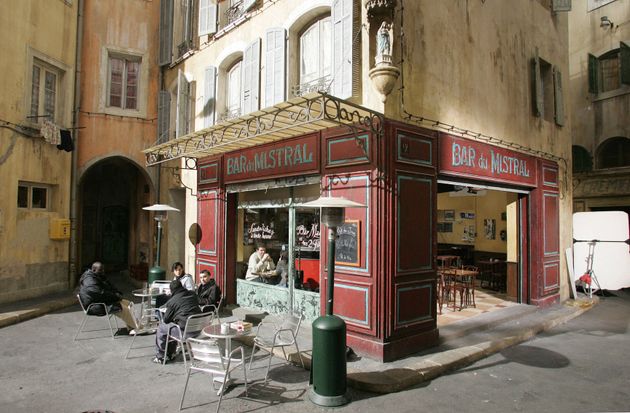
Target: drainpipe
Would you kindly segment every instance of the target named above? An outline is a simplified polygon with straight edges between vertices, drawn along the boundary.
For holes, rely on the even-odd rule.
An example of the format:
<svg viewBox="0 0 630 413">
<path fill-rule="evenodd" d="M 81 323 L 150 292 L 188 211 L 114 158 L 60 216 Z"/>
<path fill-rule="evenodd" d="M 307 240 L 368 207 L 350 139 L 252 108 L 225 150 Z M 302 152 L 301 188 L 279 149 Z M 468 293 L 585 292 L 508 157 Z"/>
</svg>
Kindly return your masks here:
<svg viewBox="0 0 630 413">
<path fill-rule="evenodd" d="M 78 253 L 77 228 L 77 213 L 78 209 L 77 200 L 78 185 L 77 172 L 77 165 L 79 138 L 79 128 L 80 92 L 82 47 L 83 22 L 84 0 L 79 0 L 77 14 L 77 37 L 75 55 L 75 77 L 73 111 L 74 149 L 71 154 L 70 204 L 70 217 L 71 227 L 69 257 L 69 289 L 74 288 L 77 282 L 77 257 Z"/>
</svg>

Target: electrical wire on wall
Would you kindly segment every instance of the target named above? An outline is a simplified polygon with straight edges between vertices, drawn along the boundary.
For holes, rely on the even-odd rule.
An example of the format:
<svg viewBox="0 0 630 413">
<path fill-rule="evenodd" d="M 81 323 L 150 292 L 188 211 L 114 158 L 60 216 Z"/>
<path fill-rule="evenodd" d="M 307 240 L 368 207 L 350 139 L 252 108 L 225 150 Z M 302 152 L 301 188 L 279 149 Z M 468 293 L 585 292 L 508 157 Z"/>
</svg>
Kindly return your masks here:
<svg viewBox="0 0 630 413">
<path fill-rule="evenodd" d="M 545 151 L 534 149 L 520 144 L 468 129 L 464 128 L 439 120 L 432 119 L 421 115 L 412 114 L 406 110 L 405 106 L 404 91 L 405 87 L 404 78 L 405 45 L 404 22 L 404 0 L 400 0 L 400 60 L 399 64 L 401 71 L 400 77 L 401 85 L 399 89 L 400 93 L 401 112 L 404 119 L 422 126 L 441 130 L 457 136 L 498 146 L 553 161 L 558 162 L 561 172 L 560 198 L 564 200 L 567 187 L 568 164 L 566 159 Z"/>
</svg>

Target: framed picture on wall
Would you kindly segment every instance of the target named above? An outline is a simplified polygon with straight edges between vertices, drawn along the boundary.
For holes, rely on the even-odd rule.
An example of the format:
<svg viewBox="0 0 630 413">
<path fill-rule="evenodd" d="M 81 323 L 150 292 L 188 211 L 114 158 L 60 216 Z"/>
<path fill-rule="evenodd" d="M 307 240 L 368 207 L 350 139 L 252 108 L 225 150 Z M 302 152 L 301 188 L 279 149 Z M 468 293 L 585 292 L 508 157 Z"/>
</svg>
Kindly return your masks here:
<svg viewBox="0 0 630 413">
<path fill-rule="evenodd" d="M 453 210 L 444 210 L 444 220 L 449 221 L 454 221 L 455 219 L 455 211 Z"/>
</svg>

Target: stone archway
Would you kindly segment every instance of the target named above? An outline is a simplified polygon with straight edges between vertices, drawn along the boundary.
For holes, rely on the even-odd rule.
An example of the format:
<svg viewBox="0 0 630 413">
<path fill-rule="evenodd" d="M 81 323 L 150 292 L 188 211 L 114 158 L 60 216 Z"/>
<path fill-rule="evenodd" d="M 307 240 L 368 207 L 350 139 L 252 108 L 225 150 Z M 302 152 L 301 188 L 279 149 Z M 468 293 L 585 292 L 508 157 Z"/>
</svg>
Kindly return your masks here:
<svg viewBox="0 0 630 413">
<path fill-rule="evenodd" d="M 142 207 L 148 205 L 151 197 L 151 184 L 145 173 L 133 162 L 122 157 L 110 157 L 99 161 L 86 170 L 81 179 L 79 191 L 80 202 L 79 247 L 79 260 L 82 268 L 97 260 L 102 261 L 108 270 L 115 271 L 125 270 L 132 266 L 148 262 L 150 248 L 151 224 L 149 215 L 142 212 Z"/>
</svg>

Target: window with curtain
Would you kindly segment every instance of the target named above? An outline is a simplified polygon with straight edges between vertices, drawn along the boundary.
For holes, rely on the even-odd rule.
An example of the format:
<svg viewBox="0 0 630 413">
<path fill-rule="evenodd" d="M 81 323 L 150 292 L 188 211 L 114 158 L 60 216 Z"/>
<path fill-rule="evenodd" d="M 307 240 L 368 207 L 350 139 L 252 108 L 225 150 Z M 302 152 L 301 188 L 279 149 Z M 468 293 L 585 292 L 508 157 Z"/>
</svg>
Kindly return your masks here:
<svg viewBox="0 0 630 413">
<path fill-rule="evenodd" d="M 317 21 L 308 27 L 300 37 L 300 51 L 299 55 L 300 67 L 300 84 L 324 82 L 331 77 L 332 57 L 331 38 L 332 34 L 331 29 L 331 18 L 328 16 Z"/>
<path fill-rule="evenodd" d="M 138 79 L 140 67 L 140 61 L 138 58 L 128 57 L 110 56 L 109 61 L 108 102 L 108 106 L 135 110 L 138 104 Z"/>
<path fill-rule="evenodd" d="M 31 90 L 30 98 L 31 96 L 29 115 L 35 123 L 47 119 L 54 122 L 57 114 L 58 101 L 58 95 L 60 75 L 58 71 L 38 60 L 34 60 L 32 69 Z"/>
</svg>

